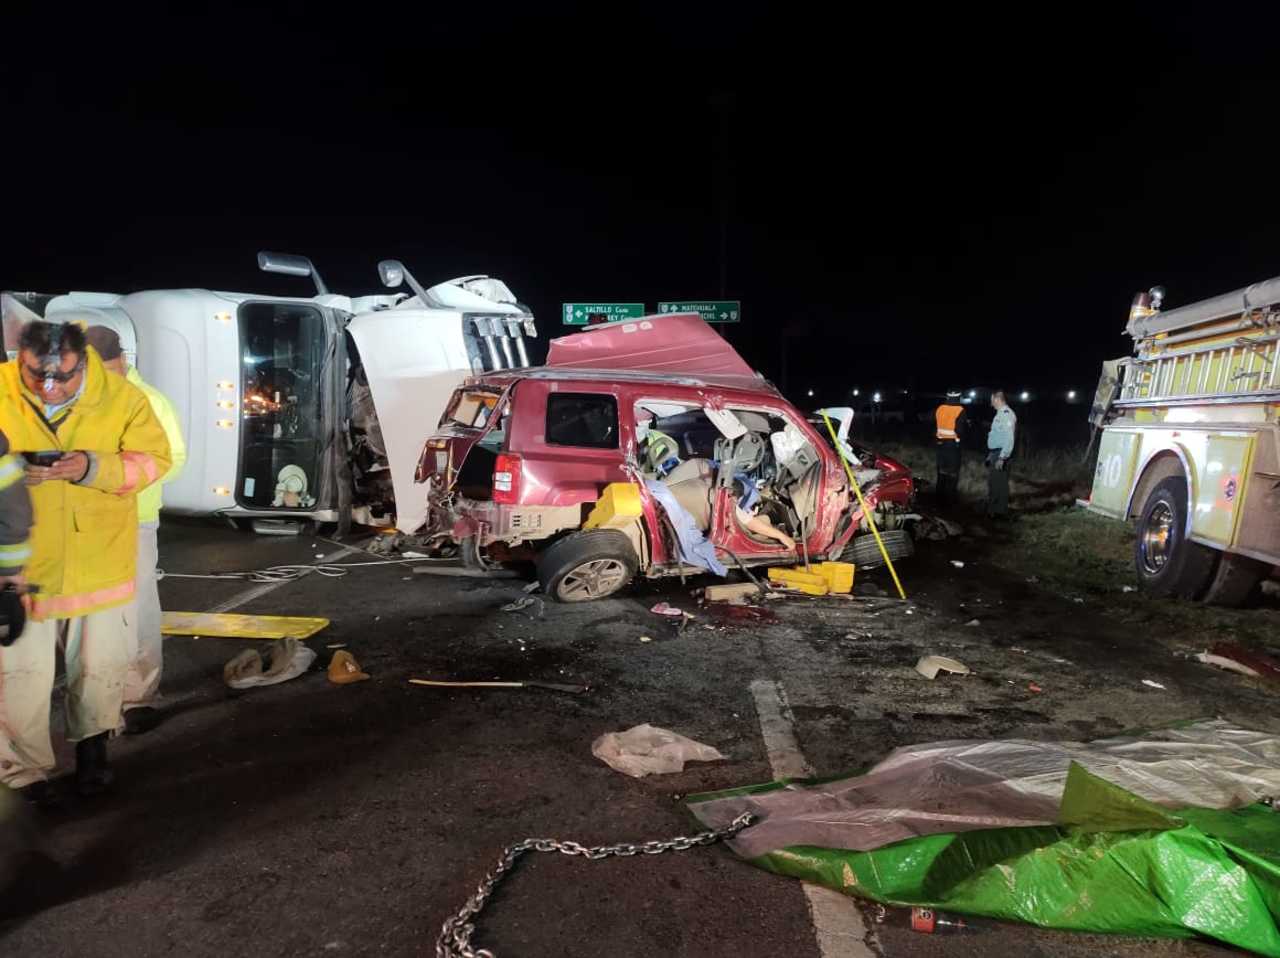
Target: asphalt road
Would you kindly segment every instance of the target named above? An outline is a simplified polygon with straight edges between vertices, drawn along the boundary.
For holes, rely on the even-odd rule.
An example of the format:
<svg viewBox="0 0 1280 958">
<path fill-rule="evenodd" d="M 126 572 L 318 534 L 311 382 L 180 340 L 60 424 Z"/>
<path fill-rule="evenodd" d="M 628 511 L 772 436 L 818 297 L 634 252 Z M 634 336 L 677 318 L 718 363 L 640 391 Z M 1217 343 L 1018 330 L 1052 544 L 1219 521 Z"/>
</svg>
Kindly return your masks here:
<svg viewBox="0 0 1280 958">
<path fill-rule="evenodd" d="M 332 625 L 309 642 L 320 655 L 314 671 L 284 685 L 236 693 L 222 685 L 221 667 L 246 644 L 237 639 L 175 638 L 167 642 L 165 683 L 169 719 L 154 732 L 113 743 L 119 787 L 105 800 L 77 803 L 47 824 L 50 864 L 31 868 L 4 906 L 0 952 L 31 956 L 288 955 L 430 954 L 442 921 L 463 903 L 504 845 L 531 836 L 556 836 L 591 844 L 664 838 L 697 830 L 680 801 L 686 794 L 773 779 L 751 685 L 765 680 L 783 688 L 798 749 L 816 774 L 829 775 L 871 764 L 897 745 L 948 738 L 1088 739 L 1183 718 L 1218 714 L 1255 727 L 1276 728 L 1274 696 L 1260 685 L 1174 657 L 1167 645 L 1108 619 L 1106 611 L 990 567 L 992 541 L 929 543 L 902 572 L 912 603 L 888 608 L 831 600 L 794 601 L 776 607 L 777 622 L 726 623 L 703 614 L 682 632 L 648 610 L 659 599 L 696 610 L 680 583 L 640 584 L 612 601 L 501 612 L 523 583 L 413 574 L 405 565 L 375 565 L 335 579 L 311 575 L 245 600 L 235 611 L 328 617 Z M 519 867 L 480 921 L 476 941 L 501 956 L 821 955 L 802 885 L 755 869 L 715 847 L 600 862 L 536 854 Z M 1214 945 L 1065 934 L 991 923 L 972 935 L 931 937 L 866 919 L 868 941 L 842 953 L 899 956 L 1221 954 Z M 216 526 L 170 522 L 162 530 L 162 566 L 171 573 L 203 573 L 315 561 L 340 549 L 325 539 L 255 537 Z M 718 747 L 729 759 L 671 775 L 632 779 L 608 768 L 590 754 L 595 737 L 648 721 Z M 170 578 L 161 585 L 166 609 L 204 612 L 246 599 L 244 582 Z M 554 681 L 591 686 L 583 696 L 538 689 L 450 690 L 412 686 L 409 677 Z M 329 684 L 323 670 L 336 643 L 344 643 L 373 679 L 346 687 Z M 978 674 L 926 683 L 911 667 L 927 651 L 959 657 Z"/>
</svg>

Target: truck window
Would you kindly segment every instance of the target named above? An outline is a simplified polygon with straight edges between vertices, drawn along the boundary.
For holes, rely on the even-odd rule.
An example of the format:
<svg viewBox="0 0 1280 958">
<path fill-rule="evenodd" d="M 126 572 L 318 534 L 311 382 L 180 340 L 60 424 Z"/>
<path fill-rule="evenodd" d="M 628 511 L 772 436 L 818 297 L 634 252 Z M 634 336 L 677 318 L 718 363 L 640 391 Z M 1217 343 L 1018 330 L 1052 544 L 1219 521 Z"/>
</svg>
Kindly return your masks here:
<svg viewBox="0 0 1280 958">
<path fill-rule="evenodd" d="M 606 449 L 618 448 L 618 411 L 615 397 L 605 394 L 552 393 L 548 397 L 545 441 L 549 445 L 556 445 Z"/>
</svg>

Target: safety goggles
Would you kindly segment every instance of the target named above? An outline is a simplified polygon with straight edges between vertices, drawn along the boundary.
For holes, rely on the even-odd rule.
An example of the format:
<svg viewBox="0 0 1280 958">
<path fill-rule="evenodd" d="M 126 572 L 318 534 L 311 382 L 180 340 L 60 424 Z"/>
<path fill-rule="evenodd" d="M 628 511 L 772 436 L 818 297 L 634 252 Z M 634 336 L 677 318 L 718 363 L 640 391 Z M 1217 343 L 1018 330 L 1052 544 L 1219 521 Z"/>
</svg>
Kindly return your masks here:
<svg viewBox="0 0 1280 958">
<path fill-rule="evenodd" d="M 62 384 L 68 383 L 83 370 L 85 364 L 82 358 L 71 370 L 62 371 L 58 369 L 26 365 L 25 369 L 32 378 L 39 381 L 50 381 Z"/>
</svg>

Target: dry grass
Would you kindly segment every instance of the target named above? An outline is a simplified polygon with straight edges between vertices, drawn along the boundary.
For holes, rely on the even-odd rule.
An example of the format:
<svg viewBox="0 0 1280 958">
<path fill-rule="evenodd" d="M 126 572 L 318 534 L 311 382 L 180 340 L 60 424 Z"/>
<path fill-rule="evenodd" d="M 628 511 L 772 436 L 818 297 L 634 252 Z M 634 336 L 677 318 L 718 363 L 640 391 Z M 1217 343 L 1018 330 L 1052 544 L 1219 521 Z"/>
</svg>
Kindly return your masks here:
<svg viewBox="0 0 1280 958">
<path fill-rule="evenodd" d="M 1015 508 L 1029 512 L 1073 503 L 1075 499 L 1088 496 L 1092 470 L 1084 460 L 1085 447 L 1080 446 L 1019 448 L 1010 475 L 1011 500 Z M 935 445 L 931 442 L 898 440 L 870 443 L 876 450 L 909 466 L 917 477 L 932 483 L 936 476 Z M 982 454 L 972 450 L 965 450 L 959 486 L 960 496 L 971 505 L 981 504 L 987 498 L 987 472 Z"/>
</svg>

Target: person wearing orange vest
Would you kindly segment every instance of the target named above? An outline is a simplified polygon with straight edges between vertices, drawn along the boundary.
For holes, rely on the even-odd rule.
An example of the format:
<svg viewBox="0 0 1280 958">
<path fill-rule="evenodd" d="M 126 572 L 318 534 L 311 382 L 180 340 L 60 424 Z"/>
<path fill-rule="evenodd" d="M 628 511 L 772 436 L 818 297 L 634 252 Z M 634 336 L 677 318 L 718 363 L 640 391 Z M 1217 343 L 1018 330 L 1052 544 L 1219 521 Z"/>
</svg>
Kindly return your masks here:
<svg viewBox="0 0 1280 958">
<path fill-rule="evenodd" d="M 962 452 L 961 441 L 967 425 L 964 408 L 960 403 L 961 394 L 957 391 L 949 391 L 944 403 L 938 406 L 935 414 L 936 428 L 937 498 L 939 505 L 948 505 L 955 501 L 962 464 Z"/>
</svg>

